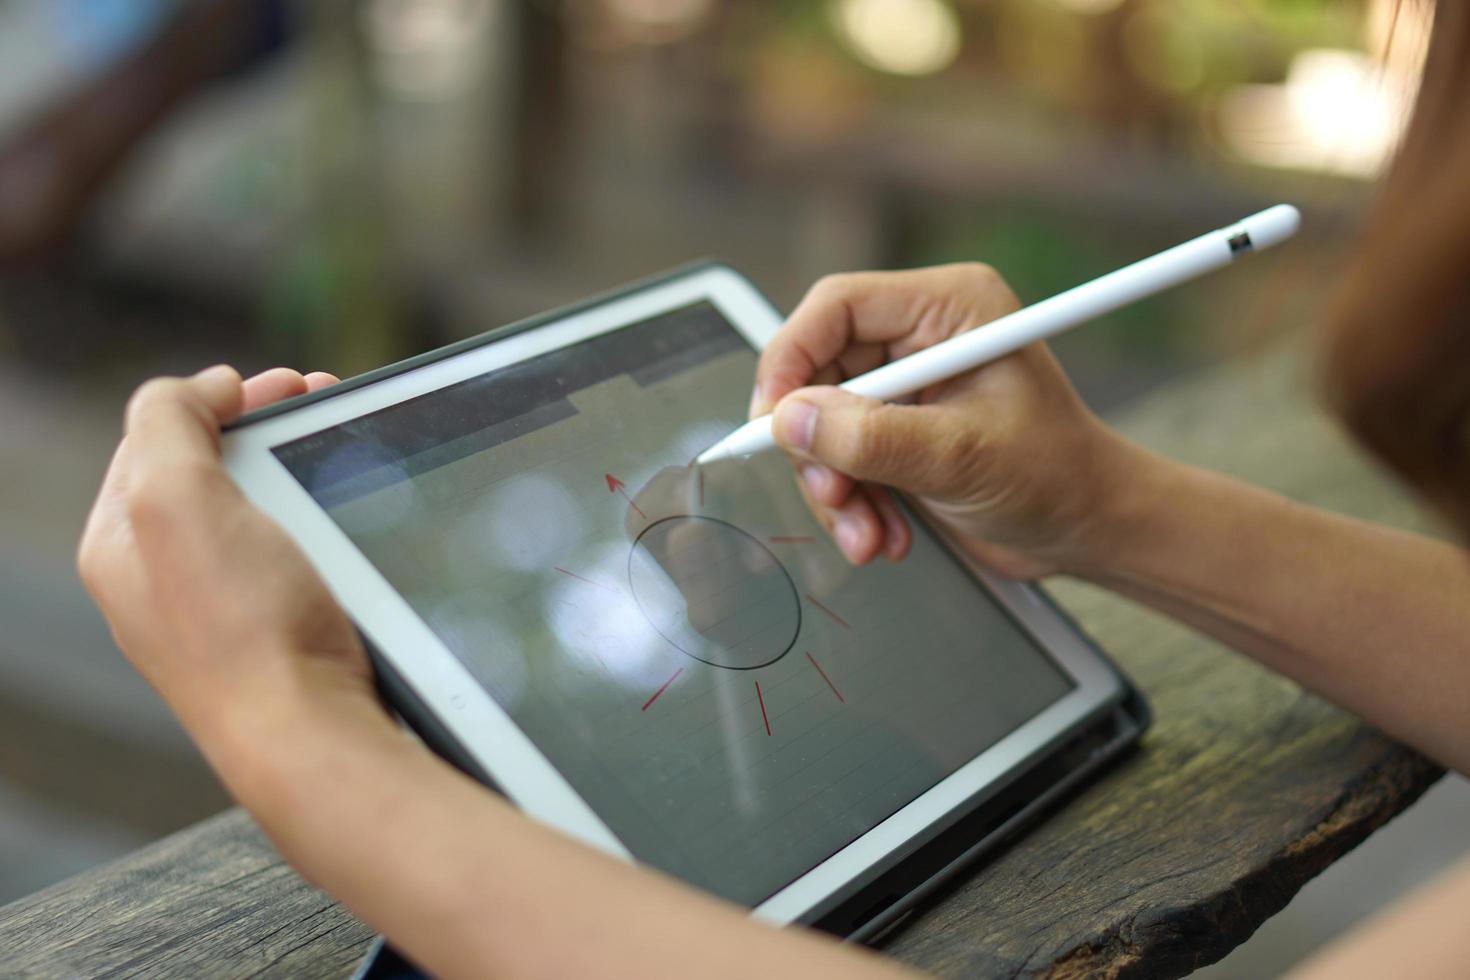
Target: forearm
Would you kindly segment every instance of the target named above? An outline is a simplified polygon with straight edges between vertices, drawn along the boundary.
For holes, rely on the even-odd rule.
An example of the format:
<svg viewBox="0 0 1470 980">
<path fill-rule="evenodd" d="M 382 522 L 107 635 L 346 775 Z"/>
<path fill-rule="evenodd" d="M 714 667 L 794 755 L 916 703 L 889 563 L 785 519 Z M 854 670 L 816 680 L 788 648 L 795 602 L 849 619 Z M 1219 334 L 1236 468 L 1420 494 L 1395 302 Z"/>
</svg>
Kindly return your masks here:
<svg viewBox="0 0 1470 980">
<path fill-rule="evenodd" d="M 216 741 L 212 755 L 236 793 L 291 863 L 436 975 L 513 977 L 830 975 L 892 977 L 903 972 L 892 962 L 801 930 L 780 930 L 758 923 L 736 908 L 667 878 L 602 855 L 531 822 L 498 797 L 458 773 L 354 702 L 340 712 L 325 704 L 243 740 L 238 733 Z"/>
<path fill-rule="evenodd" d="M 1129 463 L 1130 479 L 1108 521 L 1106 543 L 1077 574 L 1196 626 L 1462 772 L 1470 770 L 1470 556 L 1450 545 L 1313 509 L 1215 474 L 1139 453 Z"/>
<path fill-rule="evenodd" d="M 1334 942 L 1292 971 L 1289 980 L 1373 980 L 1388 976 L 1403 976 L 1431 980 L 1465 977 L 1465 964 L 1470 958 L 1470 937 L 1464 928 L 1465 911 L 1470 905 L 1470 861 L 1463 860 L 1442 876 Z"/>
</svg>

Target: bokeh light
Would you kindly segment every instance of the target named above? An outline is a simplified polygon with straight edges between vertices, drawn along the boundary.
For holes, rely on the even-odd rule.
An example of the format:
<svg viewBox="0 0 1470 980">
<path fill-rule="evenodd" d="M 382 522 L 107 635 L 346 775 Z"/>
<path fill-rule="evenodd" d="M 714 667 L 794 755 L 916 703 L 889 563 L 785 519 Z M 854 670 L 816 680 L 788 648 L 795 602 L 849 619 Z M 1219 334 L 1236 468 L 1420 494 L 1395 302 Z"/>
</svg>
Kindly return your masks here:
<svg viewBox="0 0 1470 980">
<path fill-rule="evenodd" d="M 829 9 L 840 36 L 855 56 L 870 67 L 892 74 L 911 76 L 934 74 L 947 68 L 957 57 L 961 44 L 961 26 L 955 10 L 942 0 L 834 0 Z"/>
<path fill-rule="evenodd" d="M 1429 6 L 1380 0 L 1368 6 L 1363 27 L 1363 49 L 1311 48 L 1297 52 L 1282 84 L 1242 84 L 1226 94 L 1219 104 L 1219 128 L 1226 145 L 1243 160 L 1262 165 L 1369 179 L 1382 171 L 1393 155 L 1410 114 L 1427 45 L 1430 26 Z"/>
</svg>

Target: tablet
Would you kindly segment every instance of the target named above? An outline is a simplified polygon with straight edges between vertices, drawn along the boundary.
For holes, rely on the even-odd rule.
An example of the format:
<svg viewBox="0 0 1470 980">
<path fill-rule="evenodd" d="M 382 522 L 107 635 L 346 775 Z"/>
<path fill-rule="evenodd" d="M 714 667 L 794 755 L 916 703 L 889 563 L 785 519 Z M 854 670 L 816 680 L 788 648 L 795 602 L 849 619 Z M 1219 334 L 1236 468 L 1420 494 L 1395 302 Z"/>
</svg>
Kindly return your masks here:
<svg viewBox="0 0 1470 980">
<path fill-rule="evenodd" d="M 439 750 L 539 820 L 620 858 L 646 863 L 740 904 L 773 923 L 813 923 L 842 934 L 867 933 L 891 920 L 912 896 L 1138 736 L 1147 718 L 1130 684 L 1039 591 L 974 568 L 915 514 L 912 551 L 902 562 L 849 566 L 807 511 L 782 453 L 696 468 L 692 458 L 743 422 L 759 350 L 782 319 L 746 278 L 710 263 L 438 351 L 245 417 L 223 436 L 226 467 L 251 500 L 294 536 L 367 640 L 392 705 Z"/>
</svg>

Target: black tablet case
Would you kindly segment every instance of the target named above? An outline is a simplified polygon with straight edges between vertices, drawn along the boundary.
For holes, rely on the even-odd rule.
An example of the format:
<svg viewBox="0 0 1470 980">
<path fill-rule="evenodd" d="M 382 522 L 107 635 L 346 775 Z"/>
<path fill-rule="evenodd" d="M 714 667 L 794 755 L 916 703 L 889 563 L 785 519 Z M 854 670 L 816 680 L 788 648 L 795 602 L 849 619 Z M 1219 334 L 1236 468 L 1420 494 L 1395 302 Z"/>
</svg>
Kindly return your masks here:
<svg viewBox="0 0 1470 980">
<path fill-rule="evenodd" d="M 1086 642 L 1118 676 L 1126 696 L 1041 748 L 1000 782 L 989 786 L 957 808 L 954 816 L 931 827 L 925 834 L 868 871 L 855 894 L 812 912 L 802 923 L 855 941 L 874 942 L 903 921 L 929 895 L 960 871 L 1013 839 L 1103 767 L 1135 744 L 1151 722 L 1151 712 L 1140 692 L 1095 643 Z M 280 402 L 242 417 L 229 428 L 237 428 L 351 391 L 639 292 L 724 264 L 708 261 L 700 262 L 374 370 L 319 391 Z M 494 790 L 494 782 L 365 636 L 363 641 L 375 669 L 381 697 L 426 744 L 453 765 Z M 423 975 L 381 939 L 375 942 L 354 980 L 409 980 Z M 1052 608 L 1083 637 L 1082 631 L 1044 591 L 1038 590 Z"/>
</svg>

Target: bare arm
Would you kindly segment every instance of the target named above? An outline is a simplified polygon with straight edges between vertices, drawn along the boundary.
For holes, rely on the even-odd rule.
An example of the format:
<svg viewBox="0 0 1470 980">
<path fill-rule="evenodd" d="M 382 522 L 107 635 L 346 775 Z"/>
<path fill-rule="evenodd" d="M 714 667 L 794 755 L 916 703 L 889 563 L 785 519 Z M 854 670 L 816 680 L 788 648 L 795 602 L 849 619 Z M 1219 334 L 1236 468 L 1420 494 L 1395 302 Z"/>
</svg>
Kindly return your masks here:
<svg viewBox="0 0 1470 980">
<path fill-rule="evenodd" d="M 457 772 L 386 723 L 380 709 L 352 694 L 336 698 L 316 687 L 263 723 L 257 712 L 243 712 L 205 735 L 202 743 L 240 801 L 253 813 L 287 860 L 439 977 L 723 977 L 840 975 L 875 980 L 909 975 L 898 964 L 807 930 L 778 929 L 755 921 L 743 910 L 663 876 L 607 857 L 530 821 L 506 802 Z"/>
<path fill-rule="evenodd" d="M 1464 977 L 1470 957 L 1470 933 L 1465 929 L 1466 910 L 1470 908 L 1470 860 L 1463 860 L 1445 874 L 1337 941 L 1293 971 L 1289 980 L 1377 980 L 1384 977 L 1413 977 L 1419 980 L 1447 980 Z"/>
<path fill-rule="evenodd" d="M 1458 772 L 1470 772 L 1470 558 L 1463 549 L 1427 538 L 1328 513 L 1215 474 L 1136 452 L 1128 481 L 1107 522 L 1107 545 L 1069 570 L 1183 620 L 1295 680 Z"/>
</svg>

